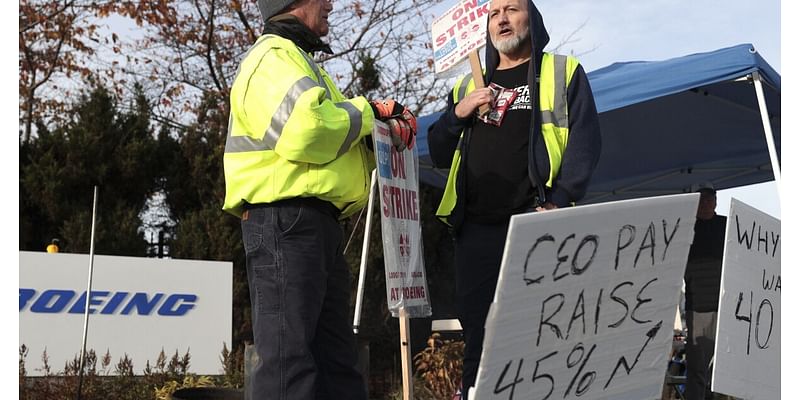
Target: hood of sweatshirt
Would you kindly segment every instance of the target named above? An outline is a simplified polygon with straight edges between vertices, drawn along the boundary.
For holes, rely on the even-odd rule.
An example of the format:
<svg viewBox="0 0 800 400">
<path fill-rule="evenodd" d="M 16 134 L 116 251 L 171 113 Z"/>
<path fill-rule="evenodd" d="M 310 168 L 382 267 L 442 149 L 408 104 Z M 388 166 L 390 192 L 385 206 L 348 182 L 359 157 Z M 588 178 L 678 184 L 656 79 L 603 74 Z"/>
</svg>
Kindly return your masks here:
<svg viewBox="0 0 800 400">
<path fill-rule="evenodd" d="M 537 79 L 544 49 L 550 39 L 545 27 L 542 16 L 532 1 L 528 0 L 529 30 L 532 53 L 528 68 L 527 80 L 531 97 L 531 118 L 528 172 L 531 183 L 538 194 L 539 204 L 546 202 L 546 193 L 543 178 L 537 170 L 534 154 L 534 144 L 541 135 L 541 116 L 539 112 L 539 97 Z M 499 64 L 499 53 L 492 43 L 487 21 L 485 63 L 486 72 L 484 76 L 484 84 L 488 85 Z"/>
<path fill-rule="evenodd" d="M 541 63 L 542 54 L 545 47 L 549 42 L 550 39 L 545 27 L 542 16 L 532 1 L 528 0 L 529 30 L 532 52 L 532 62 L 530 64 L 532 68 L 536 72 L 535 76 L 538 76 L 538 68 Z M 488 83 L 499 65 L 499 53 L 492 43 L 489 30 L 487 25 L 486 36 L 485 67 L 486 71 L 484 83 Z"/>
</svg>

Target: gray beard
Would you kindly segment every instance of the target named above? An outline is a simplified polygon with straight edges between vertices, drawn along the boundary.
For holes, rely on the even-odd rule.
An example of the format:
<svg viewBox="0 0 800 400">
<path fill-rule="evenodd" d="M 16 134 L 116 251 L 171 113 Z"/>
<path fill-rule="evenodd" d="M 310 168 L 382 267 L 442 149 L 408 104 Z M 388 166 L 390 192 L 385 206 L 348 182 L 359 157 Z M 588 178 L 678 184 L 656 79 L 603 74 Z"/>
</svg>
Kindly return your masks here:
<svg viewBox="0 0 800 400">
<path fill-rule="evenodd" d="M 516 51 L 527 38 L 529 35 L 529 29 L 526 27 L 525 31 L 521 33 L 510 38 L 501 40 L 497 40 L 492 36 L 491 38 L 492 43 L 497 50 L 501 53 L 507 54 Z"/>
</svg>

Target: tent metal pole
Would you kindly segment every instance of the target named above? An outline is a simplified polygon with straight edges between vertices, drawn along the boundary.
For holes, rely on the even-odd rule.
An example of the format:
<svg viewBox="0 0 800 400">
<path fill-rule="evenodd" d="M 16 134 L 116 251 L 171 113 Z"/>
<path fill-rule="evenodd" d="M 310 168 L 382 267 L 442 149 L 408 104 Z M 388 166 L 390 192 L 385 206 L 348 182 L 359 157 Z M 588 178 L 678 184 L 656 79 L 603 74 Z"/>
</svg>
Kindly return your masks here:
<svg viewBox="0 0 800 400">
<path fill-rule="evenodd" d="M 773 171 L 774 177 L 778 191 L 779 199 L 781 192 L 781 174 L 776 151 L 773 134 L 769 120 L 769 116 L 764 95 L 763 87 L 760 75 L 758 71 L 752 72 L 752 74 L 755 85 L 755 90 L 758 101 L 761 117 Z"/>
<path fill-rule="evenodd" d="M 357 336 L 359 329 L 363 297 L 364 285 L 366 272 L 369 244 L 370 232 L 371 234 L 372 217 L 377 180 L 376 173 L 376 169 L 373 169 L 371 175 L 371 181 L 369 193 L 369 199 L 367 209 L 364 238 L 362 249 L 358 285 L 353 324 L 353 331 Z"/>
</svg>

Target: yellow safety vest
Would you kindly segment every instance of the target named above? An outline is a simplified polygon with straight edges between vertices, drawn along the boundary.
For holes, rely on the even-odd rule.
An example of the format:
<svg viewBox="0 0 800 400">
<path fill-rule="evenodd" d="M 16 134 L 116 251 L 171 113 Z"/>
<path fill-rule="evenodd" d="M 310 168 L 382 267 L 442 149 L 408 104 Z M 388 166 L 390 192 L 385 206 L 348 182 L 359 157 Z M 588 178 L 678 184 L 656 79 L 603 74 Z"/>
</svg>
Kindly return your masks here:
<svg viewBox="0 0 800 400">
<path fill-rule="evenodd" d="M 294 197 L 314 197 L 331 202 L 342 211 L 342 219 L 361 209 L 368 199 L 370 170 L 374 167 L 374 159 L 361 138 L 371 134 L 375 115 L 364 96 L 348 99 L 338 90 L 327 73 L 316 65 L 312 58 L 290 40 L 274 35 L 262 35 L 250 49 L 242 61 L 231 89 L 230 102 L 231 108 L 224 157 L 226 192 L 223 210 L 240 217 L 245 203 L 267 203 Z"/>
<path fill-rule="evenodd" d="M 545 186 L 551 189 L 556 176 L 559 174 L 563 154 L 565 150 L 569 134 L 567 91 L 570 82 L 579 63 L 575 57 L 543 53 L 540 69 L 539 88 L 539 108 L 542 118 L 542 125 L 541 129 L 548 155 L 550 166 L 550 173 Z M 463 130 L 453 157 L 444 193 L 436 214 L 445 223 L 452 226 L 450 217 L 458 201 L 456 183 L 461 164 L 461 155 L 464 137 Z M 453 87 L 453 103 L 457 103 L 476 88 L 471 73 L 460 78 Z"/>
</svg>

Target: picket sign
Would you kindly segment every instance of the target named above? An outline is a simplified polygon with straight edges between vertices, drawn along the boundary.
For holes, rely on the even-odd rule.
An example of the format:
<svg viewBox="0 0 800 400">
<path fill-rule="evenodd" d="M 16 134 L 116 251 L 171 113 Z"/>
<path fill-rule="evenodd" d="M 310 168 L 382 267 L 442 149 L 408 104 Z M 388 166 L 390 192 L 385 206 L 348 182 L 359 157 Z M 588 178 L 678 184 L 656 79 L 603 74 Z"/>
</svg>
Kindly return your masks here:
<svg viewBox="0 0 800 400">
<path fill-rule="evenodd" d="M 727 225 L 716 333 L 712 391 L 747 399 L 780 399 L 781 345 L 781 221 L 762 212 L 736 199 L 732 199 Z"/>
<path fill-rule="evenodd" d="M 380 199 L 381 228 L 383 247 L 388 307 L 393 316 L 399 318 L 404 400 L 413 399 L 412 360 L 410 346 L 410 329 L 409 318 L 423 318 L 432 315 L 424 265 L 422 235 L 420 221 L 419 196 L 419 172 L 417 147 L 398 152 L 392 144 L 388 126 L 376 120 L 372 135 L 377 166 L 377 175 Z"/>
<path fill-rule="evenodd" d="M 418 151 L 416 147 L 398 152 L 392 144 L 388 126 L 380 121 L 375 121 L 372 136 L 377 168 L 372 174 L 360 273 L 354 320 L 354 333 L 358 334 L 363 288 L 371 225 L 374 191 L 377 185 L 380 199 L 381 229 L 387 294 L 387 305 L 393 317 L 398 318 L 400 325 L 401 358 L 403 375 L 403 400 L 413 399 L 412 361 L 410 343 L 410 327 L 409 318 L 423 318 L 432 315 L 424 265 L 424 256 L 420 220 Z"/>
<path fill-rule="evenodd" d="M 459 0 L 454 6 L 434 20 L 431 27 L 435 74 L 441 75 L 468 58 L 476 90 L 484 87 L 483 74 L 478 51 L 485 45 L 486 39 L 487 16 L 489 12 L 490 0 Z M 481 105 L 480 110 L 480 115 L 486 114 L 489 110 L 489 105 Z"/>
<path fill-rule="evenodd" d="M 388 126 L 377 120 L 372 134 L 377 167 L 377 183 L 380 201 L 381 228 L 385 270 L 388 308 L 394 317 L 399 318 L 403 308 L 410 318 L 423 318 L 431 315 L 426 276 L 424 266 L 423 247 L 420 220 L 419 197 L 419 179 L 418 153 L 416 147 L 398 152 L 392 144 Z"/>
<path fill-rule="evenodd" d="M 689 249 L 694 235 L 694 224 L 699 195 L 692 193 L 568 208 L 513 216 L 510 223 L 495 296 L 486 321 L 483 348 L 473 400 L 493 399 L 657 399 L 660 395 L 673 337 L 673 325 Z"/>
</svg>

